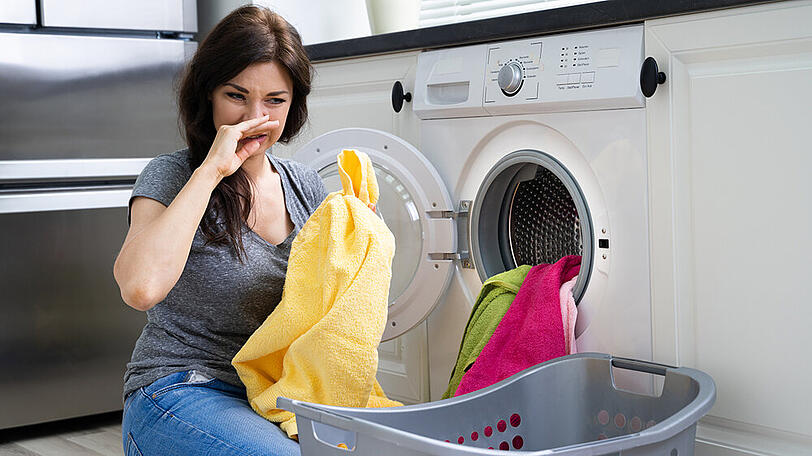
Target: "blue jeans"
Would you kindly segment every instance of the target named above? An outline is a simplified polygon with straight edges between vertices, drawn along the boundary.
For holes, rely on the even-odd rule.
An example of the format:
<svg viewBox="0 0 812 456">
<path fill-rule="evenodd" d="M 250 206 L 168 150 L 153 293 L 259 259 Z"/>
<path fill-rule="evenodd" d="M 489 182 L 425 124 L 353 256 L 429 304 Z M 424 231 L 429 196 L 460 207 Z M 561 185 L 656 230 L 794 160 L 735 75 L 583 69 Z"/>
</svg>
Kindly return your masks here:
<svg viewBox="0 0 812 456">
<path fill-rule="evenodd" d="M 123 443 L 126 456 L 217 455 L 272 455 L 277 456 L 300 455 L 299 444 L 289 438 L 277 425 L 266 420 L 255 412 L 247 401 L 244 388 L 237 387 L 218 380 L 202 376 L 194 371 L 186 371 L 168 375 L 128 395 L 125 401 L 122 426 Z"/>
</svg>

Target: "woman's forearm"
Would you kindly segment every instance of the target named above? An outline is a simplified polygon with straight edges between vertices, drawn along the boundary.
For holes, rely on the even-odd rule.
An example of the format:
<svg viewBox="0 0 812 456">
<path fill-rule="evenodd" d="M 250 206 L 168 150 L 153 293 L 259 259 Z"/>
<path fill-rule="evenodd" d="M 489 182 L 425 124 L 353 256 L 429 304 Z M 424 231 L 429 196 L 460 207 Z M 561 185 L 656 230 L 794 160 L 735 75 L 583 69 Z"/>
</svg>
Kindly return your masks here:
<svg viewBox="0 0 812 456">
<path fill-rule="evenodd" d="M 189 255 L 194 236 L 207 207 L 212 192 L 221 179 L 217 171 L 208 167 L 201 166 L 197 169 L 169 206 L 142 229 L 125 242 L 114 265 L 114 276 L 121 290 L 122 297 L 127 304 L 139 310 L 147 310 L 165 298 L 176 283 L 182 273 Z"/>
</svg>

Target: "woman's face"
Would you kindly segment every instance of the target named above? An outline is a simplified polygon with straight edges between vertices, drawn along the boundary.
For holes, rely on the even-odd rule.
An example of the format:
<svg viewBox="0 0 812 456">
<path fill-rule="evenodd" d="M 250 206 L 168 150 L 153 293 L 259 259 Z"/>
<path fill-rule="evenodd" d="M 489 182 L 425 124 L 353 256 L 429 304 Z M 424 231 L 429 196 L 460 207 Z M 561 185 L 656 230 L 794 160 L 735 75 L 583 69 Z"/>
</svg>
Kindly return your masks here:
<svg viewBox="0 0 812 456">
<path fill-rule="evenodd" d="M 268 114 L 270 120 L 279 120 L 279 126 L 269 132 L 268 136 L 262 142 L 258 151 L 264 151 L 277 141 L 284 129 L 293 94 L 292 81 L 286 69 L 274 61 L 250 65 L 226 83 L 217 87 L 211 95 L 214 125 L 216 130 L 223 125 L 233 125 L 248 120 L 263 116 Z"/>
</svg>

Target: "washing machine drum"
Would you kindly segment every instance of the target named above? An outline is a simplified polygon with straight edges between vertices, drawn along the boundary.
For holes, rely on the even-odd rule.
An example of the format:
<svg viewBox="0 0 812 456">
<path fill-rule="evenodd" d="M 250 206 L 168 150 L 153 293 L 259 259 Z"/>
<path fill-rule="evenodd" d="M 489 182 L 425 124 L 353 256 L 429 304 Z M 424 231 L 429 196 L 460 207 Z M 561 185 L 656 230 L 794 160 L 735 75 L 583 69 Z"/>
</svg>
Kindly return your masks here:
<svg viewBox="0 0 812 456">
<path fill-rule="evenodd" d="M 521 150 L 509 154 L 489 171 L 479 189 L 471 211 L 471 245 L 474 264 L 482 280 L 521 265 L 551 264 L 568 255 L 578 255 L 582 257 L 581 269 L 573 291 L 576 302 L 580 301 L 588 282 L 593 261 L 593 231 L 588 206 L 576 181 L 566 168 L 551 155 L 535 150 Z"/>
</svg>

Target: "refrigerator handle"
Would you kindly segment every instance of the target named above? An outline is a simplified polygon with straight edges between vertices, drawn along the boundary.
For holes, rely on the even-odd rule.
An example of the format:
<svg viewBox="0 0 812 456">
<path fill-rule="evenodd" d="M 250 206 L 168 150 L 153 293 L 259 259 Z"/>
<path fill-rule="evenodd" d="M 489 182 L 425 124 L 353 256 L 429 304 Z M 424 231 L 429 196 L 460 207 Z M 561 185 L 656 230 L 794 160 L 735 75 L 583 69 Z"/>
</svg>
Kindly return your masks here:
<svg viewBox="0 0 812 456">
<path fill-rule="evenodd" d="M 7 194 L 0 194 L 0 214 L 61 211 L 127 207 L 132 192 L 132 188 L 121 188 L 121 186 L 116 186 L 110 189 L 96 188 L 89 190 L 80 190 L 45 192 L 40 191 L 34 192 L 23 192 Z"/>
</svg>

